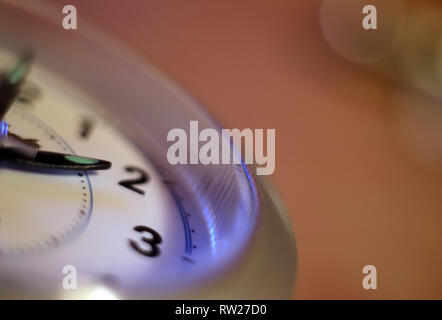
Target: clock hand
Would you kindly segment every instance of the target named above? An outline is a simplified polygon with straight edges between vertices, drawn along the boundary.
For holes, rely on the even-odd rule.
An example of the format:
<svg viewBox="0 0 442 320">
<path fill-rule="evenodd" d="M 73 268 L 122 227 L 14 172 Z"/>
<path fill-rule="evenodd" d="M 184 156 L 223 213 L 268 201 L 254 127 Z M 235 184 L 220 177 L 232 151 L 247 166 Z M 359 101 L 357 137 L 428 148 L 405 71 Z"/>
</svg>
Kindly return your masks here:
<svg viewBox="0 0 442 320">
<path fill-rule="evenodd" d="M 29 70 L 32 60 L 32 55 L 28 54 L 22 57 L 14 68 L 4 75 L 0 82 L 0 160 L 7 160 L 27 165 L 57 169 L 68 170 L 100 170 L 109 169 L 112 165 L 108 161 L 68 154 L 43 151 L 38 150 L 40 146 L 33 140 L 27 140 L 9 132 L 7 123 L 1 120 L 8 111 L 18 95 L 22 84 Z"/>
<path fill-rule="evenodd" d="M 11 152 L 26 158 L 33 158 L 36 156 L 37 152 L 40 147 L 35 140 L 27 140 L 20 137 L 10 132 L 9 131 L 9 126 L 7 122 L 3 120 L 0 120 L 0 150 L 7 150 Z"/>
<path fill-rule="evenodd" d="M 31 166 L 45 168 L 64 170 L 79 170 L 83 171 L 100 170 L 105 170 L 111 168 L 111 162 L 103 160 L 69 154 L 44 151 L 37 151 L 35 158 L 27 158 L 19 155 L 6 149 L 4 149 L 0 151 L 0 159 Z"/>
<path fill-rule="evenodd" d="M 0 119 L 2 119 L 8 111 L 12 104 L 20 93 L 20 89 L 29 70 L 32 60 L 32 55 L 28 54 L 22 57 L 14 68 L 11 69 L 8 73 L 4 74 L 0 81 Z"/>
<path fill-rule="evenodd" d="M 8 132 L 8 124 L 4 121 L 0 121 L 0 160 L 5 160 L 26 165 L 63 170 L 100 170 L 109 169 L 111 166 L 111 162 L 97 159 L 68 154 L 44 151 L 39 150 L 39 145 L 32 140 L 25 140 L 18 136 Z"/>
</svg>

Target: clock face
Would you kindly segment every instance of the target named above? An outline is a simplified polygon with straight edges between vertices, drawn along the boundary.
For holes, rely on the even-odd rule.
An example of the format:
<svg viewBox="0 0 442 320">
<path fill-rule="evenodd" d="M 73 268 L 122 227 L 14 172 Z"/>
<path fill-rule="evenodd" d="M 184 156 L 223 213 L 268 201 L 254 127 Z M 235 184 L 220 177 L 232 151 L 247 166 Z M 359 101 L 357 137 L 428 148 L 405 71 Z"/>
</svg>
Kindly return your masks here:
<svg viewBox="0 0 442 320">
<path fill-rule="evenodd" d="M 8 2 L 6 6 L 0 1 L 0 71 L 2 75 L 16 65 L 23 49 L 31 50 L 36 54 L 18 95 L 3 119 L 9 126 L 9 132 L 32 144 L 39 143 L 41 152 L 63 154 L 63 161 L 78 164 L 67 170 L 59 166 L 41 165 L 46 160 L 21 162 L 3 156 L 0 161 L 0 297 L 37 298 L 115 298 L 208 297 L 201 292 L 208 290 L 216 297 L 243 297 L 250 293 L 260 297 L 284 297 L 290 294 L 293 276 L 294 264 L 293 238 L 270 194 L 260 192 L 250 169 L 244 163 L 220 165 L 171 165 L 167 159 L 167 133 L 174 128 L 187 129 L 191 120 L 197 120 L 202 128 L 221 129 L 195 101 L 155 69 L 125 51 L 111 50 L 95 41 L 65 31 L 44 18 L 45 14 L 32 0 L 22 9 L 21 2 Z M 107 170 L 80 170 L 95 163 L 96 158 L 113 163 Z M 267 294 L 254 290 L 257 282 L 279 287 Z M 75 272 L 76 290 L 66 289 L 65 280 Z M 239 158 L 239 153 L 231 145 L 230 156 Z M 273 277 L 269 277 L 269 269 L 275 269 Z M 258 228 L 258 220 L 261 216 L 262 227 Z"/>
<path fill-rule="evenodd" d="M 211 240 L 204 223 L 189 199 L 185 205 L 185 195 L 172 190 L 168 185 L 172 182 L 162 177 L 147 156 L 116 128 L 103 112 L 100 105 L 82 95 L 60 78 L 41 67 L 36 63 L 27 77 L 22 92 L 5 118 L 9 125 L 10 131 L 26 139 L 37 139 L 43 150 L 75 154 L 76 152 L 96 158 L 107 159 L 113 163 L 110 170 L 93 172 L 79 171 L 58 171 L 45 168 L 34 168 L 3 161 L 0 171 L 0 242 L 0 270 L 5 275 L 31 283 L 33 287 L 52 289 L 57 286 L 61 288 L 60 276 L 64 266 L 74 266 L 79 274 L 79 286 L 86 288 L 107 283 L 122 288 L 143 288 L 147 284 L 164 288 L 166 280 L 186 273 L 190 267 L 198 262 L 198 250 L 208 259 L 206 247 Z M 3 50 L 0 55 L 0 68 L 4 70 L 14 64 L 15 55 Z"/>
</svg>

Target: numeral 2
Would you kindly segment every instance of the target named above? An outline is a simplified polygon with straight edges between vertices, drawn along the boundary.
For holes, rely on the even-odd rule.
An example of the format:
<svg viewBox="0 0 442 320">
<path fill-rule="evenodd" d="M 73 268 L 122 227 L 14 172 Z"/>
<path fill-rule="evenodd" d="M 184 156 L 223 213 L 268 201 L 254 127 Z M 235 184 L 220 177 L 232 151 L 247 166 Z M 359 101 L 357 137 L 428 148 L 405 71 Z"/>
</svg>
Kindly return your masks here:
<svg viewBox="0 0 442 320">
<path fill-rule="evenodd" d="M 135 187 L 135 185 L 144 184 L 146 184 L 150 179 L 148 173 L 143 170 L 139 168 L 132 166 L 128 166 L 124 168 L 127 172 L 131 173 L 133 172 L 138 173 L 138 177 L 136 178 L 120 181 L 119 184 L 120 185 L 140 194 L 143 195 L 145 194 L 145 191 L 139 188 Z"/>
</svg>

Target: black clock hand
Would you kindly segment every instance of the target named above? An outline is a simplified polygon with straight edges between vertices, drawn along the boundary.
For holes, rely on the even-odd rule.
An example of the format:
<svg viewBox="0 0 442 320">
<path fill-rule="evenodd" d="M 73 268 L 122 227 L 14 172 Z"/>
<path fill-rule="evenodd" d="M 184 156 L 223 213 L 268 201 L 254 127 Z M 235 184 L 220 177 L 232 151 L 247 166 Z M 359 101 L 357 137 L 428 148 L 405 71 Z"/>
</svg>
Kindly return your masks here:
<svg viewBox="0 0 442 320">
<path fill-rule="evenodd" d="M 111 162 L 103 160 L 69 154 L 44 151 L 37 151 L 35 158 L 27 158 L 19 155 L 6 149 L 0 149 L 0 159 L 25 165 L 37 167 L 64 170 L 79 170 L 83 171 L 90 170 L 103 170 L 111 168 Z"/>
<path fill-rule="evenodd" d="M 38 150 L 40 146 L 33 140 L 25 140 L 18 136 L 8 132 L 8 124 L 4 121 L 0 121 L 0 160 L 5 160 L 26 165 L 65 170 L 102 170 L 111 168 L 111 163 L 107 161 L 92 158 L 60 153 L 42 151 Z"/>
<path fill-rule="evenodd" d="M 29 70 L 32 60 L 32 55 L 28 54 L 22 57 L 19 61 L 16 66 L 7 73 L 2 76 L 0 80 L 0 119 L 2 119 L 8 111 L 10 107 L 20 93 L 20 89 Z"/>
<path fill-rule="evenodd" d="M 24 55 L 11 71 L 4 75 L 0 81 L 0 160 L 6 160 L 32 166 L 66 170 L 102 170 L 111 168 L 111 163 L 107 161 L 91 158 L 59 153 L 43 151 L 38 150 L 40 146 L 33 140 L 27 140 L 8 132 L 8 124 L 1 120 L 8 111 L 18 95 L 22 84 L 29 70 L 32 59 L 32 55 Z"/>
</svg>

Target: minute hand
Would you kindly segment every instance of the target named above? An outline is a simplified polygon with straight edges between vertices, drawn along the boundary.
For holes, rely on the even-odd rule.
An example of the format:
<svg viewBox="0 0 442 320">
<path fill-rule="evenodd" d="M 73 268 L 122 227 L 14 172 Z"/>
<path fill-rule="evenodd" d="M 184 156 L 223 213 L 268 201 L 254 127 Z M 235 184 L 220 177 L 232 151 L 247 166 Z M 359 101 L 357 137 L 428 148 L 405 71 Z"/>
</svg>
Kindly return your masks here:
<svg viewBox="0 0 442 320">
<path fill-rule="evenodd" d="M 28 158 L 3 148 L 0 152 L 0 160 L 4 160 L 30 166 L 62 170 L 103 170 L 111 168 L 111 162 L 98 159 L 68 154 L 38 150 L 34 158 Z"/>
<path fill-rule="evenodd" d="M 6 160 L 32 166 L 66 170 L 99 170 L 108 169 L 111 167 L 111 163 L 107 161 L 86 157 L 79 156 L 75 155 L 44 151 L 39 151 L 39 146 L 34 141 L 22 139 L 18 136 L 8 132 L 8 124 L 4 121 L 0 120 L 0 160 Z"/>
</svg>

